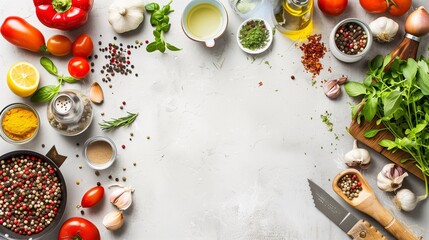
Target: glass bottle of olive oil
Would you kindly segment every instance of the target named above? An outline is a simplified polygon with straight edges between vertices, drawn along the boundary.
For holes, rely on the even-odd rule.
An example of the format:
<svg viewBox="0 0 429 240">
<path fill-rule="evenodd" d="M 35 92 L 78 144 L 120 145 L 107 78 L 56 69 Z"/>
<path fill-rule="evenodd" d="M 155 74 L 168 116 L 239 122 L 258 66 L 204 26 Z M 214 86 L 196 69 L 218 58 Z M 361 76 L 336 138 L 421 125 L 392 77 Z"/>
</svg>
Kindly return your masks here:
<svg viewBox="0 0 429 240">
<path fill-rule="evenodd" d="M 286 36 L 294 40 L 302 38 L 306 38 L 311 33 L 313 28 L 312 23 L 313 12 L 314 4 L 314 0 L 279 0 L 277 4 L 274 9 L 274 13 L 277 24 L 276 28 Z"/>
</svg>

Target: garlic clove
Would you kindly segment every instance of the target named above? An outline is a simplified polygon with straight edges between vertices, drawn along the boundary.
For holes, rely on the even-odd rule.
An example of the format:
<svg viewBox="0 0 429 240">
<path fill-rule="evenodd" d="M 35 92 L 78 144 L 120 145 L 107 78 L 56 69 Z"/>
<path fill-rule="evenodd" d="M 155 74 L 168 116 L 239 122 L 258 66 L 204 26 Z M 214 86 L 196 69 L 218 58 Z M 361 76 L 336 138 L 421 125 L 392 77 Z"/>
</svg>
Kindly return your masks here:
<svg viewBox="0 0 429 240">
<path fill-rule="evenodd" d="M 341 89 L 337 82 L 337 80 L 329 80 L 325 86 L 324 91 L 324 92 L 327 97 L 331 99 L 335 99 L 336 98 L 340 95 L 341 91 Z"/>
<path fill-rule="evenodd" d="M 102 223 L 108 230 L 113 231 L 117 230 L 122 227 L 124 221 L 123 220 L 123 215 L 121 211 L 113 210 L 115 211 L 110 212 L 104 216 Z"/>
<path fill-rule="evenodd" d="M 403 180 L 408 176 L 408 173 L 404 172 L 402 168 L 399 166 L 393 163 L 389 163 L 384 166 L 377 176 L 377 185 L 380 189 L 384 191 L 391 192 L 396 190 L 400 188 L 402 185 Z"/>
<path fill-rule="evenodd" d="M 120 210 L 122 211 L 127 209 L 131 206 L 132 202 L 132 193 L 133 193 L 135 189 L 131 187 L 125 187 L 119 186 L 120 188 L 111 193 L 110 197 L 109 199 L 112 204 Z"/>
<path fill-rule="evenodd" d="M 101 104 L 104 100 L 104 96 L 103 91 L 100 85 L 96 82 L 95 82 L 91 85 L 90 89 L 90 93 L 89 96 L 90 100 L 94 103 Z"/>
</svg>

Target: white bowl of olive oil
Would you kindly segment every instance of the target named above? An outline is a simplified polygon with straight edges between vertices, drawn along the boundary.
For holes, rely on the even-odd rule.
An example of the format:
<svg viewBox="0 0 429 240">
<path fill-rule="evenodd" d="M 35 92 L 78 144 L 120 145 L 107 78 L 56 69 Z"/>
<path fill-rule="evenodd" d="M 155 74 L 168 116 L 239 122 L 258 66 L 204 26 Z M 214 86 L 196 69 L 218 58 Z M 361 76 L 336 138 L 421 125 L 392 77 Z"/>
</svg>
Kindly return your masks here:
<svg viewBox="0 0 429 240">
<path fill-rule="evenodd" d="M 223 4 L 217 0 L 191 0 L 186 6 L 183 12 L 181 22 L 182 28 L 187 37 L 195 41 L 200 42 L 204 42 L 207 47 L 214 47 L 216 39 L 223 35 L 227 27 L 228 21 L 228 17 L 227 12 Z"/>
</svg>

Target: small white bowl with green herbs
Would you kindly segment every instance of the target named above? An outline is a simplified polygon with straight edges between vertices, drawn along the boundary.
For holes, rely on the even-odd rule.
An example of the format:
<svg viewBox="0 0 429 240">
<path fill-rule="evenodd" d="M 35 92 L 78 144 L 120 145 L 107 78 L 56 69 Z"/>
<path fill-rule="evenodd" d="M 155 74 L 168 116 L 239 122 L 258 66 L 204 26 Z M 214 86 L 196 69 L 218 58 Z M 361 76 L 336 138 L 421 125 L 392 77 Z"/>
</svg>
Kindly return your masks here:
<svg viewBox="0 0 429 240">
<path fill-rule="evenodd" d="M 267 22 L 266 20 L 259 18 L 252 18 L 244 21 L 239 27 L 237 33 L 237 41 L 240 48 L 245 52 L 251 54 L 259 54 L 263 52 L 269 48 L 273 40 L 273 34 L 271 26 Z"/>
</svg>

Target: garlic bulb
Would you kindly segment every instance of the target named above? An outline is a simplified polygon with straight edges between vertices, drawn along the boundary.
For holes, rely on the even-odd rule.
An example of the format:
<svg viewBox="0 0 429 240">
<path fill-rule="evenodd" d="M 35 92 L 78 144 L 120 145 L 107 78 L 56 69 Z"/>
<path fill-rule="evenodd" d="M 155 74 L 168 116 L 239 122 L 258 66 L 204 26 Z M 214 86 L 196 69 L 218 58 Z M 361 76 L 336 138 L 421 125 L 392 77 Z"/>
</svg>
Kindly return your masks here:
<svg viewBox="0 0 429 240">
<path fill-rule="evenodd" d="M 344 158 L 346 166 L 353 167 L 358 166 L 362 168 L 367 168 L 370 162 L 370 155 L 367 149 L 359 148 L 357 146 L 357 141 L 355 140 L 353 145 L 353 149 L 345 154 Z"/>
<path fill-rule="evenodd" d="M 396 190 L 400 188 L 404 179 L 404 178 L 408 176 L 408 173 L 403 171 L 403 169 L 399 166 L 395 164 L 391 163 L 389 163 L 384 166 L 377 176 L 377 185 L 380 189 L 384 191 L 391 192 Z"/>
<path fill-rule="evenodd" d="M 108 230 L 113 231 L 117 230 L 122 227 L 124 221 L 123 220 L 123 215 L 121 211 L 120 211 L 115 210 L 105 215 L 102 222 L 103 224 Z"/>
<path fill-rule="evenodd" d="M 143 0 L 116 0 L 109 6 L 108 16 L 108 20 L 114 30 L 118 33 L 122 33 L 130 31 L 135 29 L 143 22 L 144 18 L 144 12 L 145 8 Z"/>
<path fill-rule="evenodd" d="M 417 205 L 417 203 L 425 199 L 428 196 L 424 195 L 420 196 L 416 196 L 413 192 L 408 189 L 402 189 L 397 192 L 397 193 L 393 199 L 394 204 L 399 208 L 397 209 L 403 210 L 408 212 L 414 210 Z"/>
<path fill-rule="evenodd" d="M 398 31 L 399 27 L 398 23 L 391 19 L 386 17 L 380 17 L 372 21 L 369 25 L 370 29 L 374 37 L 380 42 L 389 42 L 393 40 Z"/>
<path fill-rule="evenodd" d="M 126 187 L 119 185 L 111 185 L 113 186 L 109 186 L 109 188 L 115 186 L 120 188 L 112 192 L 110 196 L 110 202 L 114 205 L 120 210 L 122 211 L 127 209 L 131 206 L 132 202 L 132 194 L 135 190 L 134 188 L 130 187 Z"/>
</svg>

